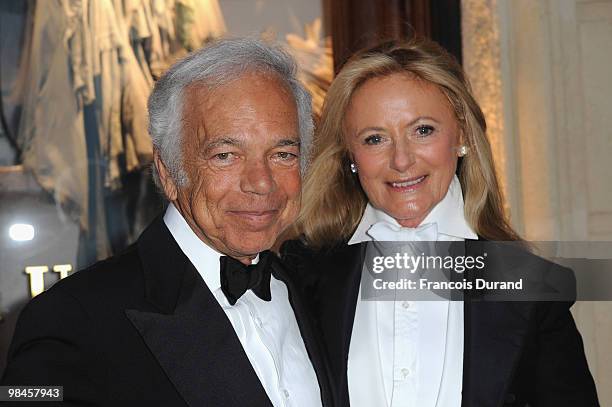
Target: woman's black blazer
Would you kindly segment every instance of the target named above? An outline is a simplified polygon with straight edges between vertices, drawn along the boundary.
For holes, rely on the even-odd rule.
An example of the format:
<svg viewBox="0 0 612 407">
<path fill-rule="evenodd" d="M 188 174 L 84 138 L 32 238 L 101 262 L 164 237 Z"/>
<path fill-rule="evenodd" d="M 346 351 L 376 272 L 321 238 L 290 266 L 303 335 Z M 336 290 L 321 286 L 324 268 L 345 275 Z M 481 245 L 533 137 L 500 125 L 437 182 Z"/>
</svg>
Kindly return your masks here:
<svg viewBox="0 0 612 407">
<path fill-rule="evenodd" d="M 533 407 L 587 407 L 599 405 L 593 379 L 589 371 L 583 348 L 583 343 L 570 312 L 573 301 L 540 302 L 514 301 L 499 302 L 481 301 L 466 294 L 464 302 L 464 349 L 462 407 L 528 406 Z M 333 248 L 315 251 L 308 248 L 302 242 L 294 240 L 283 243 L 280 256 L 293 268 L 305 299 L 309 298 L 309 307 L 322 333 L 322 345 L 326 349 L 329 363 L 327 367 L 333 384 L 333 395 L 338 405 L 348 406 L 347 361 L 366 243 L 352 245 L 342 244 Z M 503 255 L 487 266 L 510 270 L 524 270 L 523 263 L 528 261 L 530 274 L 552 273 L 573 279 L 572 271 L 531 254 L 523 256 Z M 478 250 L 478 241 L 466 241 L 466 252 Z"/>
</svg>

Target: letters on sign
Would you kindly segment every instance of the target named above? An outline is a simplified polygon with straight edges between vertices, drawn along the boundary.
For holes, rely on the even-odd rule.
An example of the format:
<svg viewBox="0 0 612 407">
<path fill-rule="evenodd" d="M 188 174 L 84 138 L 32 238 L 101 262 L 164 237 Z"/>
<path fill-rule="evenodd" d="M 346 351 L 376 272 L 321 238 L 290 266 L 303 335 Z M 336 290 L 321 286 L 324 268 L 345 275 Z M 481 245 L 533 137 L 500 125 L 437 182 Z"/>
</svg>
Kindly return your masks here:
<svg viewBox="0 0 612 407">
<path fill-rule="evenodd" d="M 30 290 L 32 298 L 43 292 L 45 289 L 44 275 L 49 271 L 49 267 L 45 265 L 41 266 L 29 266 L 25 268 L 25 273 L 29 276 Z M 72 270 L 72 266 L 69 264 L 61 264 L 52 266 L 52 271 L 59 274 L 60 279 L 66 278 Z"/>
</svg>

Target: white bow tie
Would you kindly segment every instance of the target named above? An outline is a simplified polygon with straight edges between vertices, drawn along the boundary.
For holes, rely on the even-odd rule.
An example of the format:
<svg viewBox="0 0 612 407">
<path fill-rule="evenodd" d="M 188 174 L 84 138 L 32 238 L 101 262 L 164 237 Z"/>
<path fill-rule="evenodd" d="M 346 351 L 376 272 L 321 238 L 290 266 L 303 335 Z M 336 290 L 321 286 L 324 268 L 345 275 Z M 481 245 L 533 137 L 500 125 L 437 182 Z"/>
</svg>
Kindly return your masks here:
<svg viewBox="0 0 612 407">
<path fill-rule="evenodd" d="M 403 241 L 407 242 L 418 241 L 437 241 L 438 236 L 437 223 L 427 223 L 416 228 L 400 227 L 385 221 L 380 221 L 371 226 L 367 233 L 371 237 L 376 241 Z"/>
</svg>

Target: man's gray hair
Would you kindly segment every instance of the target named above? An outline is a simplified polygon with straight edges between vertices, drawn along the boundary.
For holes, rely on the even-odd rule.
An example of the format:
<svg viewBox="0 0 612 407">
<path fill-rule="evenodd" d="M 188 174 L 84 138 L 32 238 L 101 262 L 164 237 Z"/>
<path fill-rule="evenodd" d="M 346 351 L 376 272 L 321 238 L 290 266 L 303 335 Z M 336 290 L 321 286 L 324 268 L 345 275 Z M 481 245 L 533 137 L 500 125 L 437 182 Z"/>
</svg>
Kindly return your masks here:
<svg viewBox="0 0 612 407">
<path fill-rule="evenodd" d="M 296 77 L 297 68 L 294 59 L 279 46 L 270 44 L 256 38 L 235 38 L 218 40 L 190 54 L 172 66 L 157 82 L 148 100 L 149 122 L 149 130 L 153 145 L 157 149 L 164 164 L 175 182 L 180 186 L 186 185 L 188 180 L 182 164 L 183 106 L 185 89 L 190 85 L 199 83 L 209 88 L 214 88 L 237 79 L 246 73 L 257 72 L 274 75 L 289 88 L 296 102 L 301 146 L 301 168 L 303 172 L 307 164 L 309 148 L 312 140 L 313 126 L 311 111 L 311 97 Z M 160 186 L 157 172 L 153 165 L 153 173 L 156 184 Z"/>
</svg>

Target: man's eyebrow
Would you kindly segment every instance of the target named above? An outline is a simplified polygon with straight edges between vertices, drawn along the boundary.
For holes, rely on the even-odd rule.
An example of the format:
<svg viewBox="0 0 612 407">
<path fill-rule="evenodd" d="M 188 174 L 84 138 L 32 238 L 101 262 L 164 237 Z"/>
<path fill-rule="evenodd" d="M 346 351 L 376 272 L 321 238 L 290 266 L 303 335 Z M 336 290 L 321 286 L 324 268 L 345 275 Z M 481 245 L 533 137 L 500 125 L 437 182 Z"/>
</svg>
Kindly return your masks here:
<svg viewBox="0 0 612 407">
<path fill-rule="evenodd" d="M 204 151 L 210 151 L 223 146 L 233 146 L 242 147 L 244 144 L 244 142 L 238 139 L 231 137 L 224 137 L 213 141 L 207 144 Z M 300 147 L 300 141 L 296 139 L 292 138 L 282 138 L 276 143 L 275 147 L 293 146 Z"/>
<path fill-rule="evenodd" d="M 276 145 L 277 147 L 286 146 L 293 146 L 300 147 L 301 144 L 299 140 L 294 139 L 290 139 L 286 138 L 288 139 L 282 139 L 278 141 Z"/>
<path fill-rule="evenodd" d="M 212 150 L 221 146 L 239 146 L 243 143 L 239 140 L 231 137 L 225 137 L 218 139 L 211 142 L 206 145 L 205 150 L 208 151 Z"/>
</svg>

